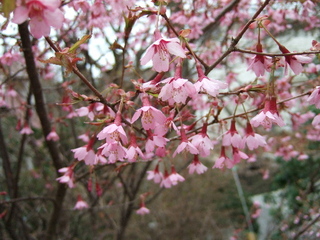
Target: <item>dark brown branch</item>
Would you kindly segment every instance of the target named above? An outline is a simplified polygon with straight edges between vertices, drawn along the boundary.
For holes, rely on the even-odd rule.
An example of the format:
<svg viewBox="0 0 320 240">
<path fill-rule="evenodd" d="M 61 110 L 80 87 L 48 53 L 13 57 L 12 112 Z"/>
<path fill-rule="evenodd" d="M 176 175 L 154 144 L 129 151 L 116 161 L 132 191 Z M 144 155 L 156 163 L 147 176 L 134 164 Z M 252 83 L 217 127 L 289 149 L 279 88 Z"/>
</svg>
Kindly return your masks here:
<svg viewBox="0 0 320 240">
<path fill-rule="evenodd" d="M 7 186 L 7 190 L 9 194 L 10 198 L 11 197 L 13 196 L 14 182 L 14 178 L 12 170 L 9 156 L 4 138 L 4 134 L 3 134 L 1 122 L 1 117 L 0 119 L 0 155 L 2 159 L 2 165 L 5 176 Z"/>
<path fill-rule="evenodd" d="M 306 231 L 320 219 L 320 214 L 318 214 L 312 221 L 297 233 L 295 235 L 292 239 L 295 240 L 299 238 L 299 236 L 300 236 Z"/>
<path fill-rule="evenodd" d="M 38 196 L 40 197 L 25 197 L 10 199 L 11 200 L 0 201 L 0 205 L 5 204 L 13 204 L 18 202 L 31 201 L 40 200 L 42 201 L 47 200 L 53 202 L 53 204 L 57 204 L 56 203 L 54 198 L 46 197 L 42 197 Z"/>
<path fill-rule="evenodd" d="M 222 17 L 224 17 L 226 13 L 230 12 L 235 7 L 239 4 L 240 0 L 235 0 L 231 2 L 230 2 L 216 17 L 213 22 L 210 23 L 202 29 L 203 34 L 204 33 L 201 37 L 203 39 L 202 42 L 204 41 L 208 34 L 214 30 L 218 26 L 219 22 L 220 21 Z"/>
<path fill-rule="evenodd" d="M 35 100 L 35 106 L 38 117 L 39 117 L 43 133 L 45 140 L 47 135 L 51 132 L 51 124 L 45 107 L 45 103 L 42 91 L 42 88 L 36 66 L 32 49 L 32 45 L 30 40 L 30 36 L 28 26 L 28 22 L 25 22 L 19 25 L 19 33 L 21 37 L 22 48 L 26 64 L 26 68 L 32 90 Z M 60 215 L 62 208 L 63 201 L 66 191 L 65 185 L 59 184 L 56 195 L 56 204 L 51 216 L 47 231 L 47 235 L 46 239 L 50 240 L 55 239 L 56 231 L 57 226 Z M 63 167 L 61 158 L 59 153 L 59 149 L 57 143 L 53 141 L 46 140 L 46 144 L 48 148 L 53 164 L 58 175 L 58 170 Z"/>
</svg>

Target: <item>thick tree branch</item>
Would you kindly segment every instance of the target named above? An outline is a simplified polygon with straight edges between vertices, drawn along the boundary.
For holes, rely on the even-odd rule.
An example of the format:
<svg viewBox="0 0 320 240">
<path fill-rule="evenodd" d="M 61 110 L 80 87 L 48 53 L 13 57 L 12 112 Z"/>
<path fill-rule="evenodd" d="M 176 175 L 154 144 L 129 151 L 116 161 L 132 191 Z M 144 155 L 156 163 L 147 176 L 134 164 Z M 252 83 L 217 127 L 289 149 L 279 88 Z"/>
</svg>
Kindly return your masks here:
<svg viewBox="0 0 320 240">
<path fill-rule="evenodd" d="M 50 120 L 49 120 L 46 108 L 41 85 L 35 62 L 30 39 L 28 26 L 28 22 L 25 22 L 19 25 L 19 33 L 21 37 L 22 48 L 24 55 L 26 66 L 27 72 L 35 100 L 35 105 L 37 114 L 40 120 L 44 137 L 46 140 L 46 136 L 52 131 Z M 56 229 L 62 208 L 62 205 L 66 190 L 65 186 L 59 183 L 58 188 L 56 195 L 56 204 L 53 210 L 48 228 L 47 235 L 47 240 L 55 239 Z M 59 149 L 57 143 L 52 141 L 45 140 L 54 166 L 58 175 L 58 170 L 63 167 L 61 158 L 59 153 Z"/>
</svg>

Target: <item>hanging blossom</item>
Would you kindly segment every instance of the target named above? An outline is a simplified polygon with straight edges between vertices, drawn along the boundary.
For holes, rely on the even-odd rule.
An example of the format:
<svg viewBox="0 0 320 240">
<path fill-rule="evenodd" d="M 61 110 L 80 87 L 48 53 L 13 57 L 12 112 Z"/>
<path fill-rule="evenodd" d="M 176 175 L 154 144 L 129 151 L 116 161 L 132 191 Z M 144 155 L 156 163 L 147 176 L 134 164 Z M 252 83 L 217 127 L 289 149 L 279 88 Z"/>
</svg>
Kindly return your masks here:
<svg viewBox="0 0 320 240">
<path fill-rule="evenodd" d="M 180 103 L 185 104 L 188 97 L 193 98 L 196 94 L 197 92 L 193 84 L 187 79 L 181 78 L 181 74 L 182 68 L 181 64 L 179 63 L 176 69 L 175 76 L 173 77 L 168 78 L 160 82 L 165 84 L 161 89 L 161 90 L 158 96 L 162 101 L 168 101 L 171 106 L 175 103 Z"/>
<path fill-rule="evenodd" d="M 59 136 L 56 131 L 55 128 L 52 128 L 51 132 L 46 136 L 46 140 L 49 141 L 58 141 L 60 139 Z"/>
<path fill-rule="evenodd" d="M 173 182 L 172 182 L 169 174 L 167 170 L 165 170 L 164 175 L 160 184 L 160 187 L 168 188 L 172 188 L 171 187 L 173 184 Z"/>
<path fill-rule="evenodd" d="M 71 166 L 62 168 L 58 170 L 59 173 L 63 173 L 63 176 L 60 177 L 55 180 L 59 181 L 60 183 L 64 183 L 68 184 L 69 188 L 73 188 L 74 186 L 74 170 L 73 172 L 74 165 L 72 164 Z"/>
<path fill-rule="evenodd" d="M 143 107 L 137 110 L 133 116 L 132 119 L 132 123 L 136 121 L 140 116 L 142 113 L 142 120 L 141 118 L 142 125 L 145 130 L 154 129 L 159 125 L 164 125 L 166 121 L 166 117 L 161 111 L 157 109 L 152 106 L 151 105 L 147 94 L 144 94 L 142 98 Z"/>
<path fill-rule="evenodd" d="M 213 168 L 217 168 L 221 169 L 225 167 L 225 166 L 230 169 L 231 169 L 235 164 L 231 159 L 227 157 L 225 151 L 225 147 L 223 146 L 222 145 L 221 150 L 220 157 L 216 160 L 214 165 Z"/>
<path fill-rule="evenodd" d="M 159 165 L 158 163 L 154 170 L 147 171 L 148 177 L 147 175 L 147 180 L 153 180 L 155 184 L 156 182 L 157 184 L 161 182 L 163 178 L 163 176 L 162 172 L 159 171 Z"/>
<path fill-rule="evenodd" d="M 223 146 L 232 146 L 237 148 L 241 147 L 241 145 L 242 139 L 240 135 L 236 129 L 236 122 L 234 119 L 231 121 L 230 130 L 226 132 L 223 136 L 222 143 Z"/>
<path fill-rule="evenodd" d="M 287 55 L 289 56 L 285 56 L 285 60 L 286 64 L 285 69 L 286 73 L 288 65 L 296 75 L 300 74 L 303 70 L 302 62 L 303 63 L 308 63 L 312 62 L 312 58 L 306 56 L 298 55 Z M 287 54 L 285 53 L 290 53 L 290 51 L 282 45 L 279 45 L 279 48 L 282 53 Z"/>
<path fill-rule="evenodd" d="M 172 164 L 171 170 L 171 174 L 169 176 L 170 180 L 172 184 L 172 185 L 176 185 L 179 183 L 177 182 L 181 182 L 185 181 L 184 177 L 183 177 L 175 171 L 177 170 L 175 168 Z"/>
<path fill-rule="evenodd" d="M 145 215 L 150 213 L 150 210 L 147 208 L 146 207 L 144 202 L 143 202 L 141 203 L 140 204 L 140 208 L 137 210 L 136 211 L 137 214 L 141 215 Z"/>
<path fill-rule="evenodd" d="M 169 140 L 170 139 L 165 138 L 162 134 L 151 133 L 153 132 L 151 130 L 147 130 L 148 138 L 146 144 L 145 149 L 147 153 L 150 153 L 154 151 L 156 146 L 159 148 L 165 148 L 166 145 Z"/>
<path fill-rule="evenodd" d="M 97 137 L 99 140 L 106 139 L 106 142 L 109 143 L 119 142 L 121 140 L 123 144 L 127 144 L 128 141 L 127 136 L 121 124 L 122 124 L 121 119 L 121 113 L 118 112 L 116 115 L 115 119 L 113 124 L 111 124 L 106 127 L 101 131 L 98 133 Z"/>
<path fill-rule="evenodd" d="M 87 202 L 84 201 L 80 195 L 78 195 L 76 205 L 75 203 L 74 209 L 76 210 L 80 210 L 84 209 L 89 208 L 89 207 L 87 203 Z"/>
<path fill-rule="evenodd" d="M 135 162 L 137 159 L 139 155 L 141 158 L 145 158 L 145 157 L 141 150 L 137 144 L 136 135 L 135 137 L 134 133 L 132 133 L 130 134 L 131 138 L 130 145 L 128 149 L 127 148 L 126 157 L 127 158 L 129 162 Z"/>
<path fill-rule="evenodd" d="M 78 159 L 78 161 L 84 160 L 85 164 L 88 165 L 95 165 L 96 163 L 96 156 L 94 151 L 93 150 L 93 146 L 95 142 L 95 137 L 92 137 L 89 141 L 87 145 L 77 148 L 71 150 L 74 154 L 74 158 Z"/>
<path fill-rule="evenodd" d="M 191 143 L 198 149 L 200 157 L 206 157 L 210 155 L 210 149 L 211 151 L 214 147 L 214 145 L 212 141 L 207 134 L 207 123 L 204 123 L 204 124 L 200 133 L 190 137 Z"/>
<path fill-rule="evenodd" d="M 206 76 L 205 75 L 200 65 L 198 65 L 196 66 L 198 74 L 198 79 L 196 83 L 194 83 L 194 86 L 197 92 L 204 92 L 214 97 L 216 97 L 221 89 L 224 89 L 228 87 L 228 84 L 220 81 L 218 80 L 211 79 Z"/>
<path fill-rule="evenodd" d="M 249 158 L 248 155 L 238 149 L 239 148 L 232 147 L 233 161 L 233 163 L 234 165 L 240 163 L 241 159 L 247 159 Z"/>
<path fill-rule="evenodd" d="M 141 58 L 140 63 L 143 65 L 147 64 L 151 59 L 153 63 L 153 67 L 152 69 L 158 72 L 165 72 L 169 70 L 169 64 L 170 54 L 172 54 L 182 58 L 185 58 L 186 56 L 185 52 L 180 43 L 178 38 L 173 38 L 167 39 L 162 37 L 160 32 L 157 29 L 154 36 L 156 40 L 152 45 L 147 48 L 145 55 Z"/>
<path fill-rule="evenodd" d="M 189 174 L 193 174 L 195 172 L 198 174 L 202 174 L 206 171 L 207 171 L 208 168 L 200 162 L 198 155 L 194 155 L 194 158 L 192 162 L 188 167 L 189 170 Z"/>
<path fill-rule="evenodd" d="M 50 33 L 50 26 L 51 26 L 57 29 L 61 29 L 64 19 L 63 12 L 59 9 L 61 2 L 60 0 L 26 0 L 22 2 L 22 5 L 18 6 L 14 11 L 14 15 L 12 21 L 17 24 L 20 24 L 24 22 L 30 17 L 30 32 L 35 38 L 39 38 L 43 36 L 48 36 Z"/>
<path fill-rule="evenodd" d="M 257 77 L 262 76 L 264 75 L 265 71 L 270 72 L 272 64 L 272 62 L 271 58 L 266 56 L 261 55 L 257 55 L 253 57 L 251 62 L 247 70 L 251 70 L 255 73 Z M 256 47 L 256 51 L 262 53 L 262 47 L 261 43 L 258 43 Z"/>
<path fill-rule="evenodd" d="M 280 116 L 277 109 L 276 97 L 272 96 L 274 97 L 267 97 L 265 101 L 264 109 L 257 115 L 253 118 L 252 118 L 250 122 L 254 127 L 258 127 L 260 125 L 267 129 L 271 129 L 272 123 L 276 123 L 278 126 L 283 127 L 285 124 L 283 120 Z"/>
<path fill-rule="evenodd" d="M 260 146 L 264 146 L 267 144 L 264 137 L 254 132 L 251 124 L 249 123 L 251 122 L 247 122 L 246 130 L 246 134 L 243 138 L 241 146 L 241 148 L 244 148 L 246 144 L 247 146 L 250 150 L 252 150 L 257 148 Z"/>
<path fill-rule="evenodd" d="M 182 152 L 183 151 L 190 152 L 192 154 L 199 154 L 199 152 L 197 148 L 189 141 L 186 135 L 185 130 L 183 127 L 181 127 L 180 132 L 181 139 L 181 143 L 178 146 L 174 153 L 173 152 L 173 156 L 174 158 L 177 154 Z"/>
</svg>

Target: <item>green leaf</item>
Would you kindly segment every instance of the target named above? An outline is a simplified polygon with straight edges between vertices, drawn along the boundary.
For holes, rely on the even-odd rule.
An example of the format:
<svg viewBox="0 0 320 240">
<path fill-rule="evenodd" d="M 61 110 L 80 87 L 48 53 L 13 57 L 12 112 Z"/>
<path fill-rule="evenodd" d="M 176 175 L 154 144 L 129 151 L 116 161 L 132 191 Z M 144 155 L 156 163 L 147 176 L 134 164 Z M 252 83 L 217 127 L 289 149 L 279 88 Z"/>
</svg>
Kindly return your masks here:
<svg viewBox="0 0 320 240">
<path fill-rule="evenodd" d="M 91 35 L 86 35 L 84 36 L 71 47 L 68 52 L 70 52 L 74 53 L 79 46 L 84 43 L 91 38 Z"/>
</svg>

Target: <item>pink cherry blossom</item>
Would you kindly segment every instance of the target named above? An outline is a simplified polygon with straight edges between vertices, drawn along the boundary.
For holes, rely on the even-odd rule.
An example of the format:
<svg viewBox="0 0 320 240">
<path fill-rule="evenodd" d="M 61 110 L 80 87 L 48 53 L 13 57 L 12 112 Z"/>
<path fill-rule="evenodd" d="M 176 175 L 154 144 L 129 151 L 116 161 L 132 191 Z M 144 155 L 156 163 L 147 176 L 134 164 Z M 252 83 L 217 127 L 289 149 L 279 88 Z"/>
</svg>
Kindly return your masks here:
<svg viewBox="0 0 320 240">
<path fill-rule="evenodd" d="M 242 140 L 242 147 L 240 148 L 244 148 L 246 144 L 247 146 L 250 150 L 252 150 L 257 148 L 260 146 L 265 146 L 266 144 L 265 137 L 262 136 L 254 132 L 252 127 L 250 123 L 251 122 L 247 122 L 246 133 Z"/>
<path fill-rule="evenodd" d="M 153 134 L 150 130 L 147 130 L 148 136 L 147 143 L 146 141 L 146 146 L 145 148 L 147 153 L 153 152 L 156 146 L 162 148 L 164 148 L 169 140 L 170 139 L 165 138 L 164 136 L 160 135 Z"/>
<path fill-rule="evenodd" d="M 312 122 L 313 127 L 315 127 L 315 128 L 320 130 L 320 114 L 319 114 L 315 116 Z"/>
<path fill-rule="evenodd" d="M 107 142 L 98 148 L 98 149 L 102 149 L 102 152 L 101 152 L 104 156 L 108 157 L 108 163 L 111 164 L 116 162 L 117 161 L 123 161 L 127 154 L 127 150 L 126 148 L 122 146 L 120 142 L 115 142 L 109 143 Z"/>
<path fill-rule="evenodd" d="M 190 136 L 191 143 L 198 149 L 200 157 L 206 157 L 210 155 L 210 149 L 211 151 L 214 147 L 213 141 L 210 139 L 206 132 L 207 132 L 207 124 L 205 123 L 202 128 L 201 133 L 195 135 L 191 137 Z"/>
<path fill-rule="evenodd" d="M 181 182 L 185 181 L 184 177 L 183 177 L 179 174 L 176 172 L 174 165 L 173 167 L 172 165 L 171 170 L 171 174 L 169 176 L 170 180 L 172 184 L 173 185 L 177 185 L 179 181 L 180 182 Z"/>
<path fill-rule="evenodd" d="M 251 62 L 247 70 L 253 70 L 257 77 L 262 76 L 264 75 L 265 71 L 271 72 L 270 71 L 272 63 L 272 62 L 271 58 L 266 56 L 261 55 L 257 55 L 253 57 Z M 262 46 L 259 42 L 256 47 L 256 51 L 259 52 L 263 52 L 262 50 Z"/>
<path fill-rule="evenodd" d="M 101 131 L 99 133 L 97 136 L 97 137 L 99 140 L 106 139 L 106 142 L 109 143 L 117 142 L 121 140 L 123 144 L 127 144 L 128 141 L 127 136 L 122 126 L 121 125 L 121 113 L 117 113 L 114 123 L 106 127 Z"/>
<path fill-rule="evenodd" d="M 310 104 L 314 104 L 316 107 L 316 108 L 320 109 L 320 86 L 317 86 L 308 98 L 307 100 Z"/>
<path fill-rule="evenodd" d="M 225 167 L 229 168 L 230 170 L 235 164 L 231 159 L 226 156 L 225 151 L 225 147 L 223 146 L 222 145 L 221 150 L 220 157 L 216 160 L 214 165 L 213 168 L 217 168 L 221 169 Z"/>
<path fill-rule="evenodd" d="M 137 214 L 142 215 L 149 214 L 150 212 L 151 211 L 147 208 L 146 208 L 144 203 L 141 203 L 140 206 L 141 207 L 137 210 L 136 211 Z"/>
<path fill-rule="evenodd" d="M 18 6 L 14 11 L 14 15 L 12 21 L 17 24 L 21 24 L 29 18 L 30 18 L 30 32 L 35 38 L 39 38 L 43 36 L 48 36 L 50 33 L 50 26 L 58 29 L 62 27 L 63 22 L 64 18 L 62 11 L 59 9 L 61 2 L 60 0 L 27 0 L 23 2 L 23 5 Z"/>
<path fill-rule="evenodd" d="M 28 123 L 27 122 L 23 125 L 25 126 L 20 130 L 20 134 L 21 134 L 24 135 L 22 134 L 29 135 L 34 133 L 32 129 L 30 127 Z"/>
<path fill-rule="evenodd" d="M 165 84 L 161 89 L 161 90 L 158 97 L 163 101 L 168 101 L 171 106 L 175 103 L 180 103 L 185 104 L 188 97 L 192 98 L 196 95 L 196 90 L 193 84 L 189 81 L 187 79 L 181 78 L 170 77 L 160 82 L 165 83 Z"/>
<path fill-rule="evenodd" d="M 95 153 L 92 149 L 88 149 L 87 145 L 84 146 L 70 150 L 74 153 L 74 158 L 78 159 L 79 161 L 84 160 L 85 164 L 88 165 L 94 165 L 95 163 Z"/>
<path fill-rule="evenodd" d="M 160 187 L 168 188 L 172 188 L 171 187 L 173 184 L 173 182 L 172 182 L 169 174 L 167 170 L 165 170 L 164 175 L 160 184 Z"/>
<path fill-rule="evenodd" d="M 153 63 L 153 70 L 157 71 L 158 72 L 165 72 L 169 70 L 169 64 L 170 54 L 172 54 L 178 56 L 182 58 L 185 58 L 186 56 L 185 52 L 180 44 L 179 39 L 175 38 L 166 39 L 166 38 L 161 37 L 160 31 L 156 31 L 155 33 L 155 37 L 156 41 L 150 46 L 147 49 L 145 55 L 141 58 L 140 63 L 143 65 L 147 64 L 151 59 Z"/>
<path fill-rule="evenodd" d="M 199 161 L 198 155 L 195 155 L 193 160 L 191 164 L 188 166 L 189 172 L 189 174 L 193 174 L 195 172 L 198 174 L 202 174 L 206 171 L 207 171 L 208 168 Z"/>
<path fill-rule="evenodd" d="M 69 187 L 69 188 L 73 188 L 74 186 L 74 178 L 73 165 L 70 165 L 72 166 L 62 168 L 58 170 L 58 172 L 63 173 L 64 173 L 63 176 L 60 177 L 55 180 L 59 181 L 61 183 L 67 183 Z"/>
<path fill-rule="evenodd" d="M 136 111 L 132 118 L 132 123 L 136 121 L 140 116 L 142 113 L 142 120 L 141 120 L 143 128 L 146 130 L 153 129 L 155 129 L 157 125 L 164 125 L 166 118 L 164 114 L 159 110 L 152 106 L 151 106 L 149 101 L 148 96 L 143 96 L 142 99 L 143 103 L 143 107 L 142 107 Z"/>
<path fill-rule="evenodd" d="M 215 97 L 219 94 L 219 91 L 228 87 L 228 84 L 224 82 L 222 82 L 218 80 L 211 79 L 204 75 L 203 71 L 201 67 L 202 66 L 197 65 L 198 77 L 199 77 L 197 81 L 194 85 L 196 92 L 203 92 Z"/>
<path fill-rule="evenodd" d="M 199 154 L 199 152 L 197 148 L 188 140 L 186 135 L 184 127 L 180 129 L 181 138 L 181 142 L 178 146 L 174 153 L 173 152 L 173 156 L 174 158 L 177 154 L 182 152 L 183 151 L 190 152 L 192 154 Z"/>
<path fill-rule="evenodd" d="M 250 158 L 246 155 L 248 154 L 246 154 L 238 149 L 239 148 L 232 147 L 233 159 L 233 163 L 235 164 L 240 163 L 241 159 L 247 159 Z"/>
<path fill-rule="evenodd" d="M 285 68 L 287 69 L 288 64 L 292 70 L 296 75 L 300 74 L 303 70 L 302 62 L 303 63 L 308 63 L 312 62 L 312 58 L 306 56 L 298 55 L 288 55 L 290 56 L 285 56 L 286 66 Z M 290 51 L 288 49 L 281 45 L 279 45 L 279 48 L 282 53 L 290 53 Z M 287 70 L 286 71 L 287 73 Z"/>
<path fill-rule="evenodd" d="M 136 137 L 132 132 L 131 136 L 131 140 L 130 145 L 128 149 L 126 154 L 126 158 L 127 158 L 129 162 L 135 162 L 139 156 L 143 158 L 145 157 L 140 148 L 141 147 L 138 147 L 136 139 Z"/>
<path fill-rule="evenodd" d="M 77 201 L 74 207 L 74 209 L 80 210 L 85 209 L 90 207 L 88 205 L 87 202 L 84 201 L 80 195 L 78 195 Z"/>
<path fill-rule="evenodd" d="M 279 115 L 277 108 L 276 97 L 268 97 L 265 101 L 264 109 L 257 115 L 253 118 L 252 118 L 250 122 L 254 127 L 258 127 L 260 125 L 267 129 L 271 129 L 272 123 L 275 123 L 281 127 L 283 127 L 285 124 L 281 117 Z"/>
<path fill-rule="evenodd" d="M 56 129 L 52 129 L 52 131 L 46 136 L 46 140 L 51 141 L 58 141 L 60 139 L 56 131 L 54 130 Z"/>
<path fill-rule="evenodd" d="M 241 147 L 242 138 L 241 137 L 236 129 L 236 122 L 234 119 L 231 121 L 230 130 L 226 132 L 223 136 L 222 141 L 222 145 L 225 146 L 232 146 L 237 148 Z"/>
<path fill-rule="evenodd" d="M 163 174 L 159 171 L 159 165 L 157 164 L 156 168 L 152 171 L 147 171 L 148 177 L 147 175 L 147 180 L 153 180 L 155 184 L 156 183 L 160 183 L 161 182 L 163 178 Z"/>
</svg>

